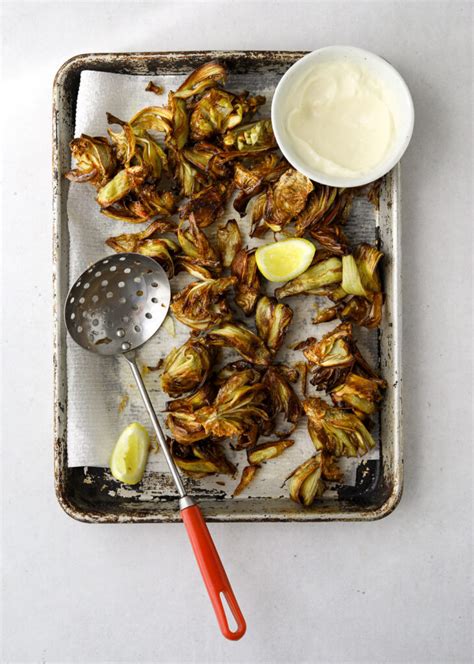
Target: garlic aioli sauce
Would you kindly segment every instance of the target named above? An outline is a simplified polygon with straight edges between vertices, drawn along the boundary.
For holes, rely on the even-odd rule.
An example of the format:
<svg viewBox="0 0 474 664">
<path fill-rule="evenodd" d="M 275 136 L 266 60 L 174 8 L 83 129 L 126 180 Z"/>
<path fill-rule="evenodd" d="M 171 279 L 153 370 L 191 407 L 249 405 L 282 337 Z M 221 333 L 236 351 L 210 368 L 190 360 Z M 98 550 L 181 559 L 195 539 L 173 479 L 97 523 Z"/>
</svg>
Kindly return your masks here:
<svg viewBox="0 0 474 664">
<path fill-rule="evenodd" d="M 371 170 L 381 162 L 387 154 L 395 137 L 395 122 L 391 111 L 390 96 L 382 81 L 375 79 L 366 68 L 346 60 L 337 60 L 313 65 L 303 79 L 295 83 L 292 94 L 288 95 L 286 119 L 286 129 L 298 155 L 310 168 L 334 176 L 352 177 L 362 175 Z"/>
</svg>

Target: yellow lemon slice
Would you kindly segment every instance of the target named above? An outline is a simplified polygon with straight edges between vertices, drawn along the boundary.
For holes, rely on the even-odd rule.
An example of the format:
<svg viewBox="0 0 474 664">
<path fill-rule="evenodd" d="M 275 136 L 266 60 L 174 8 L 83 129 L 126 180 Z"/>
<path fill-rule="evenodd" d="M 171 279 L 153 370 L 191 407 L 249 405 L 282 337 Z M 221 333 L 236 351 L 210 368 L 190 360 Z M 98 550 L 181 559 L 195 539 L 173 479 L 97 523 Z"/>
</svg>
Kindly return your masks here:
<svg viewBox="0 0 474 664">
<path fill-rule="evenodd" d="M 259 247 L 256 252 L 256 262 L 259 269 L 266 279 L 273 282 L 285 282 L 294 278 L 303 273 L 310 265 L 314 256 L 316 248 L 314 244 L 308 240 L 301 238 L 291 238 Z"/>
<path fill-rule="evenodd" d="M 144 472 L 149 452 L 150 445 L 148 432 L 141 424 L 134 422 L 125 428 L 118 439 L 111 456 L 110 463 L 110 468 L 114 478 L 126 484 L 137 484 L 142 479 Z"/>
</svg>

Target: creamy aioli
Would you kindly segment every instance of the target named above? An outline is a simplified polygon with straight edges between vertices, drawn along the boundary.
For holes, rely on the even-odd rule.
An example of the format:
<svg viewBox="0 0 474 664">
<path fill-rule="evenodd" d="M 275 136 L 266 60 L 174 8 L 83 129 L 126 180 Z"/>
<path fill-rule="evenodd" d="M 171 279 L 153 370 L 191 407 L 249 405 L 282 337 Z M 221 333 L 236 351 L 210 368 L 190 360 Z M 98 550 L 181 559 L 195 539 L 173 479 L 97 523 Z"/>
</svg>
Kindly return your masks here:
<svg viewBox="0 0 474 664">
<path fill-rule="evenodd" d="M 359 65 L 344 60 L 315 64 L 304 78 L 295 84 L 292 93 L 288 96 L 287 107 L 286 129 L 300 158 L 311 168 L 329 175 L 348 177 L 358 176 L 370 171 L 382 161 L 389 151 L 395 135 L 394 119 L 390 107 L 389 93 L 382 82 L 372 76 L 368 70 Z"/>
</svg>

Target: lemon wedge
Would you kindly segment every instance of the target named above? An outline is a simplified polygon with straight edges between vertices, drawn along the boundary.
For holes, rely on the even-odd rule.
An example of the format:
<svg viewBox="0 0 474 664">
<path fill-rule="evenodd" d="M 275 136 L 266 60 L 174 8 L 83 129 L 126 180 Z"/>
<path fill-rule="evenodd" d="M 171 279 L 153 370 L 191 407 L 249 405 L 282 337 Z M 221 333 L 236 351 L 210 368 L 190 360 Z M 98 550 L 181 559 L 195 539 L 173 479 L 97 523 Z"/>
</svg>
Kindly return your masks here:
<svg viewBox="0 0 474 664">
<path fill-rule="evenodd" d="M 133 422 L 124 429 L 117 441 L 111 456 L 110 463 L 110 468 L 114 478 L 126 484 L 137 484 L 142 479 L 144 472 L 149 452 L 150 444 L 148 432 L 140 423 Z"/>
<path fill-rule="evenodd" d="M 310 265 L 314 256 L 316 248 L 314 244 L 308 240 L 301 238 L 292 238 L 261 246 L 257 250 L 255 255 L 257 265 L 260 271 L 267 280 L 274 282 L 285 282 L 294 278 L 303 273 Z"/>
</svg>

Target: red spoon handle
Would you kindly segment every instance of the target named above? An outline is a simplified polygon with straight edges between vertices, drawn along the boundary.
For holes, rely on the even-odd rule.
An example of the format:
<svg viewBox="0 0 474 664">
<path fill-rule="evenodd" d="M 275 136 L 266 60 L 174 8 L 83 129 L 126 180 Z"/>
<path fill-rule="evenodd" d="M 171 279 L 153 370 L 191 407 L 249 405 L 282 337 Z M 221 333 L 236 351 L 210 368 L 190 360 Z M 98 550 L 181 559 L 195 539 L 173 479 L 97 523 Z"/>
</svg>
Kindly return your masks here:
<svg viewBox="0 0 474 664">
<path fill-rule="evenodd" d="M 217 618 L 222 633 L 227 639 L 238 640 L 245 634 L 246 624 L 213 541 L 198 505 L 192 505 L 181 510 L 182 519 L 186 527 L 190 541 Z M 224 607 L 222 601 L 222 595 L 225 597 L 236 622 L 238 628 L 233 632 L 229 627 Z"/>
</svg>

